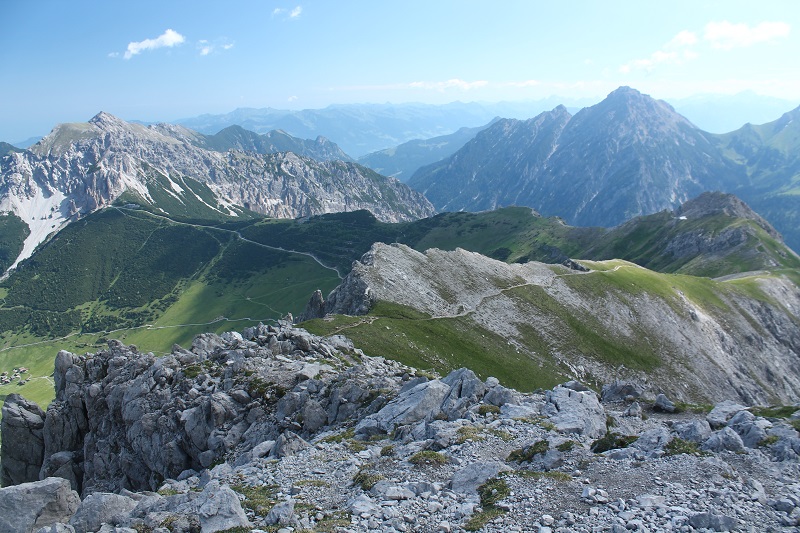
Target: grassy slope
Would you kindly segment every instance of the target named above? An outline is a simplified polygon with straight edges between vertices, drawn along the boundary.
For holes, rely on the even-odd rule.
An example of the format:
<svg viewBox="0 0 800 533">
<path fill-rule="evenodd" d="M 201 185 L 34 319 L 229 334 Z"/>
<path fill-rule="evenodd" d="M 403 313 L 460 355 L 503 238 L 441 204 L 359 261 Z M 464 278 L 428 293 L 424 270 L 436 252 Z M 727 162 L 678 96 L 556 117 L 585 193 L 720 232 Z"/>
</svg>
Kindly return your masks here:
<svg viewBox="0 0 800 533">
<path fill-rule="evenodd" d="M 308 256 L 240 241 L 234 232 L 266 246 L 312 253 L 319 261 L 344 273 L 375 242 L 404 242 L 419 250 L 435 247 L 447 250 L 460 247 L 511 262 L 528 260 L 559 261 L 566 256 L 579 257 L 593 245 L 598 258 L 610 254 L 637 260 L 654 257 L 677 231 L 665 214 L 651 215 L 623 232 L 591 228 L 571 228 L 557 219 L 534 216 L 528 208 L 510 208 L 484 213 L 448 213 L 412 223 L 383 224 L 366 212 L 331 214 L 300 221 L 274 220 L 219 222 L 216 228 L 197 228 L 185 223 L 174 223 L 143 211 L 110 209 L 93 215 L 61 232 L 0 288 L 0 327 L 5 348 L 31 341 L 40 342 L 81 331 L 89 334 L 34 347 L 0 351 L 0 366 L 37 366 L 45 376 L 59 347 L 85 352 L 99 337 L 114 336 L 148 351 L 165 352 L 175 343 L 188 345 L 196 333 L 242 328 L 260 320 L 277 319 L 288 312 L 299 313 L 315 288 L 326 294 L 339 283 L 338 275 Z M 445 319 L 432 330 L 431 321 L 409 321 L 393 316 L 381 316 L 393 334 L 376 336 L 362 325 L 346 331 L 370 353 L 384 353 L 413 365 L 443 369 L 468 361 L 478 372 L 495 374 L 508 383 L 526 390 L 555 383 L 564 373 L 542 360 L 538 370 L 504 341 L 459 319 Z M 541 311 L 563 316 L 571 336 L 591 338 L 600 358 L 617 351 L 634 368 L 642 346 L 603 340 L 587 321 L 568 322 L 566 312 L 551 302 L 539 302 L 530 291 L 520 291 L 519 298 L 543 306 Z M 740 261 L 701 265 L 708 276 L 763 268 L 763 264 Z M 714 291 L 705 288 L 704 281 L 686 277 L 684 282 L 699 301 L 714 302 Z M 534 331 L 527 339 L 541 354 L 558 347 Z M 661 277 L 659 283 L 638 281 L 645 289 L 665 296 L 671 293 Z M 658 258 L 653 266 L 666 270 L 686 271 L 686 264 Z M 0 387 L 0 395 L 40 386 L 35 382 Z M 785 273 L 798 282 L 798 267 L 787 259 Z M 779 255 L 780 243 L 761 239 L 761 244 Z M 419 352 L 403 341 L 401 333 L 412 339 Z M 638 365 L 646 369 L 649 356 L 644 352 Z M 727 221 L 717 220 L 709 227 L 724 228 Z"/>
</svg>

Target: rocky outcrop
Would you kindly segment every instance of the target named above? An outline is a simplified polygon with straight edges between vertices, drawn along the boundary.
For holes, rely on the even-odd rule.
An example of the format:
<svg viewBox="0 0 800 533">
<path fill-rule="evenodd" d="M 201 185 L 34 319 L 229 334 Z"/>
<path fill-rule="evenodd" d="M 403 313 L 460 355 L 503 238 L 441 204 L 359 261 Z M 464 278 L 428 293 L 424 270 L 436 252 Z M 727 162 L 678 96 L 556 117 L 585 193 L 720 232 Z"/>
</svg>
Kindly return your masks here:
<svg viewBox="0 0 800 533">
<path fill-rule="evenodd" d="M 59 351 L 54 378 L 57 394 L 43 421 L 46 462 L 53 468 L 65 457 L 71 462 L 64 479 L 56 478 L 0 489 L 0 531 L 98 532 L 158 530 L 202 532 L 279 527 L 325 531 L 341 526 L 353 531 L 454 530 L 490 511 L 495 519 L 484 527 L 488 531 L 552 527 L 579 530 L 647 527 L 653 530 L 682 528 L 691 524 L 744 525 L 770 529 L 800 525 L 800 436 L 793 425 L 800 416 L 767 419 L 737 405 L 719 404 L 708 418 L 714 421 L 714 432 L 703 414 L 666 412 L 654 408 L 653 397 L 628 395 L 604 405 L 586 385 L 572 380 L 543 393 L 520 393 L 462 367 L 440 379 L 384 359 L 365 356 L 343 337 L 320 338 L 284 323 L 217 335 L 199 335 L 188 350 L 177 346 L 162 359 L 111 340 L 107 350 L 81 356 Z M 15 516 L 14 529 L 3 529 L 4 504 L 49 510 Z M 80 413 L 85 417 L 76 424 L 51 423 Z M 79 484 L 84 501 L 69 486 Z M 640 416 L 624 416 L 635 405 Z M 605 390 L 629 392 L 618 384 Z M 11 435 L 2 434 L 4 447 Z"/>
<path fill-rule="evenodd" d="M 39 472 L 43 459 L 45 447 L 43 437 L 43 430 L 45 422 L 45 414 L 39 406 L 17 394 L 12 393 L 6 397 L 2 409 L 2 419 L 0 431 L 8 443 L 2 445 L 2 450 L 0 454 L 0 462 L 2 466 L 0 480 L 3 486 L 15 485 L 39 480 Z"/>
<path fill-rule="evenodd" d="M 457 318 L 513 347 L 508 354 L 524 353 L 532 362 L 546 368 L 555 363 L 569 369 L 555 379 L 595 380 L 594 385 L 610 384 L 603 396 L 620 400 L 646 393 L 652 398 L 660 393 L 673 402 L 715 402 L 732 399 L 745 404 L 791 403 L 800 399 L 800 289 L 791 281 L 776 275 L 753 278 L 753 291 L 739 289 L 735 282 L 706 280 L 698 293 L 671 283 L 668 278 L 629 263 L 617 262 L 586 272 L 541 263 L 509 264 L 460 249 L 449 251 L 430 249 L 423 253 L 401 244 L 376 243 L 324 302 L 317 293 L 308 309 L 315 317 L 327 313 L 357 315 L 367 313 L 379 300 L 402 305 L 436 319 Z M 704 291 L 712 291 L 720 304 L 711 304 Z M 665 291 L 646 289 L 649 282 Z M 630 355 L 629 363 L 623 363 L 622 352 Z"/>
<path fill-rule="evenodd" d="M 0 489 L 0 531 L 7 533 L 34 533 L 40 529 L 58 523 L 68 522 L 75 512 L 80 504 L 80 499 L 77 493 L 71 489 L 68 481 L 54 476 L 40 481 L 24 483 Z"/>
</svg>

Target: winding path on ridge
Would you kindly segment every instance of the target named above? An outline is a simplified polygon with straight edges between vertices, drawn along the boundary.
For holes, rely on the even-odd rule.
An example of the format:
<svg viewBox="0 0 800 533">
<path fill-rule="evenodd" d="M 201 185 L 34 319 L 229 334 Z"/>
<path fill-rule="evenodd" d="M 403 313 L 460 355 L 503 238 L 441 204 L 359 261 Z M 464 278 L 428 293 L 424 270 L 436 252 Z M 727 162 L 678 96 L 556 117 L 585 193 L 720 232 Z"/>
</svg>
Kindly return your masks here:
<svg viewBox="0 0 800 533">
<path fill-rule="evenodd" d="M 337 267 L 326 264 L 311 252 L 307 252 L 282 248 L 265 244 L 246 238 L 237 230 L 233 230 L 207 225 L 185 222 L 176 220 L 164 215 L 156 214 L 148 211 L 137 209 L 132 209 L 114 206 L 110 206 L 109 209 L 114 209 L 120 212 L 125 216 L 129 216 L 126 211 L 138 213 L 143 213 L 154 218 L 162 219 L 174 224 L 210 230 L 218 231 L 235 235 L 240 240 L 257 246 L 276 251 L 302 255 L 309 257 L 324 268 L 335 272 L 341 281 L 344 277 Z"/>
</svg>

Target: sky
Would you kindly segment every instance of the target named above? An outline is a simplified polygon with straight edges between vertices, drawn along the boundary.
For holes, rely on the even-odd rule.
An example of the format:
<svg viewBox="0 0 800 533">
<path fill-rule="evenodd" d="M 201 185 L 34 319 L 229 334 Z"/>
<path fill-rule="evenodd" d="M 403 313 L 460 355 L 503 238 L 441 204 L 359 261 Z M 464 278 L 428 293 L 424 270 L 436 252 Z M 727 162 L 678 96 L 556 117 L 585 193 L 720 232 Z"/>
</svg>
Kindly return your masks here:
<svg viewBox="0 0 800 533">
<path fill-rule="evenodd" d="M 0 140 L 15 142 L 48 133 L 56 123 L 86 121 L 102 109 L 127 120 L 168 121 L 209 113 L 225 113 L 241 107 L 292 109 L 321 108 L 332 104 L 477 101 L 491 102 L 544 99 L 551 96 L 600 100 L 618 86 L 627 85 L 659 99 L 682 98 L 700 94 L 734 94 L 745 90 L 800 103 L 800 0 L 669 0 L 566 0 L 552 1 L 402 0 L 230 1 L 180 0 L 93 1 L 85 0 L 0 0 L 3 21 L 0 39 Z"/>
</svg>

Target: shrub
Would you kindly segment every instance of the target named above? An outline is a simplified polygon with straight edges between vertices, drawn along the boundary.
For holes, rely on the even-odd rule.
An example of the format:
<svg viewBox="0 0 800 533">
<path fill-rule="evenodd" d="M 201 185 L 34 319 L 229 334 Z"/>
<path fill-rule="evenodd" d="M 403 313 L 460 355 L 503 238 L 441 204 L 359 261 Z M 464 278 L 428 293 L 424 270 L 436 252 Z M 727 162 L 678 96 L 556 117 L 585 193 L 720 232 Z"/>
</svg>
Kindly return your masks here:
<svg viewBox="0 0 800 533">
<path fill-rule="evenodd" d="M 507 458 L 507 461 L 522 463 L 523 462 L 530 462 L 536 454 L 545 454 L 549 449 L 549 442 L 546 440 L 540 440 L 524 448 L 512 451 Z"/>
<path fill-rule="evenodd" d="M 448 463 L 448 458 L 441 453 L 428 450 L 423 450 L 412 455 L 408 460 L 410 463 L 418 466 L 427 464 L 429 465 L 439 466 Z"/>
<path fill-rule="evenodd" d="M 493 414 L 499 414 L 501 409 L 497 406 L 489 404 L 481 404 L 478 409 L 478 415 L 484 416 L 490 413 Z"/>
<path fill-rule="evenodd" d="M 565 453 L 573 450 L 575 445 L 575 441 L 570 440 L 566 440 L 568 441 L 563 442 L 556 446 L 556 449 L 561 452 Z"/>
<path fill-rule="evenodd" d="M 358 485 L 365 491 L 371 490 L 377 482 L 384 479 L 383 475 L 363 469 L 360 469 L 352 478 L 354 484 Z"/>
<path fill-rule="evenodd" d="M 598 454 L 613 449 L 618 449 L 627 447 L 638 439 L 638 436 L 627 436 L 612 432 L 608 432 L 605 436 L 594 441 L 590 447 L 591 451 Z"/>
<path fill-rule="evenodd" d="M 668 442 L 664 449 L 667 456 L 672 456 L 682 454 L 694 455 L 699 456 L 704 454 L 700 449 L 698 444 L 692 441 L 688 441 L 677 437 Z"/>
</svg>

